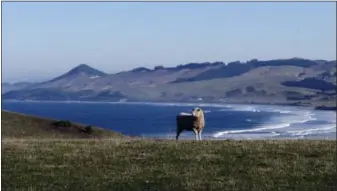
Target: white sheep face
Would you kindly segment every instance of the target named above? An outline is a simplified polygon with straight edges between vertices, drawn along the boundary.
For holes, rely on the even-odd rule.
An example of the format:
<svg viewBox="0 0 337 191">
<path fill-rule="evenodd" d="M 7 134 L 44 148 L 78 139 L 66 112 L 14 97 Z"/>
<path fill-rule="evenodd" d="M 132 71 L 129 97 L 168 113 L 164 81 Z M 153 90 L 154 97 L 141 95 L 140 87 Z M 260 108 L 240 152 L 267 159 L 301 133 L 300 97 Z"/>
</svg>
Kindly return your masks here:
<svg viewBox="0 0 337 191">
<path fill-rule="evenodd" d="M 196 107 L 196 109 L 195 107 L 192 111 L 192 115 L 198 117 L 202 115 L 203 114 L 201 109 Z"/>
</svg>

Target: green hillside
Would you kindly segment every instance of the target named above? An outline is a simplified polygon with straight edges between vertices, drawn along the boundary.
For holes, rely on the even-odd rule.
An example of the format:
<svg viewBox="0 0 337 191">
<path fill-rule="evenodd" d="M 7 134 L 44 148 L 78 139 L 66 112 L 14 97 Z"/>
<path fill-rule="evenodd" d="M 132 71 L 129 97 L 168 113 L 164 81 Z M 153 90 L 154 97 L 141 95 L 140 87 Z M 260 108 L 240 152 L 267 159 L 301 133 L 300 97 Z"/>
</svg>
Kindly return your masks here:
<svg viewBox="0 0 337 191">
<path fill-rule="evenodd" d="M 33 116 L 29 116 L 17 113 L 5 111 L 2 110 L 1 115 L 2 115 L 1 126 L 1 134 L 3 139 L 14 138 L 70 138 L 102 138 L 106 137 L 117 138 L 126 137 L 119 133 L 96 127 L 91 127 L 93 132 L 89 133 L 84 130 L 87 125 L 74 123 L 70 122 L 70 126 L 65 126 L 57 125 L 57 120 L 42 118 Z"/>
</svg>

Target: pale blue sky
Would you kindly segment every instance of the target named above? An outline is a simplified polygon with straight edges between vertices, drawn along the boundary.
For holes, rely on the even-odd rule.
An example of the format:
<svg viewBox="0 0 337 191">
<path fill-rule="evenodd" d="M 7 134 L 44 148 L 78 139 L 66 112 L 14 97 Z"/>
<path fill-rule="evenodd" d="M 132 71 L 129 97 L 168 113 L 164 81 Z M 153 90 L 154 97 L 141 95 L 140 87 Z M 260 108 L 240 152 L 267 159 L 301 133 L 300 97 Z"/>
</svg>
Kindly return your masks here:
<svg viewBox="0 0 337 191">
<path fill-rule="evenodd" d="M 140 66 L 152 67 L 158 65 L 171 66 L 193 62 L 220 61 L 229 62 L 238 60 L 245 61 L 255 58 L 263 60 L 272 59 L 297 57 L 332 60 L 336 60 L 336 6 L 334 2 L 329 3 L 307 2 L 298 3 L 290 2 L 256 2 L 252 3 L 242 2 L 233 3 L 225 2 L 197 2 L 183 3 L 145 2 L 131 3 L 109 2 L 78 2 L 74 3 L 58 2 L 12 3 L 5 1 L 2 5 L 2 57 L 3 81 L 38 81 L 52 78 L 83 62 L 106 72 L 112 73 L 130 69 Z"/>
</svg>

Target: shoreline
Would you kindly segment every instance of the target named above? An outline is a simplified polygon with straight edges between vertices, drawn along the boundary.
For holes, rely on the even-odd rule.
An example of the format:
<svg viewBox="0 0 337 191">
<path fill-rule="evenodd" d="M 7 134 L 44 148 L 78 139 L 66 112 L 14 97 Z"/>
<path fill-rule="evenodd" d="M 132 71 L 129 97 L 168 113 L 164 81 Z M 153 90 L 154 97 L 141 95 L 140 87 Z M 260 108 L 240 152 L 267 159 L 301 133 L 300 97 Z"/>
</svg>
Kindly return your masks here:
<svg viewBox="0 0 337 191">
<path fill-rule="evenodd" d="M 8 102 L 25 102 L 46 103 L 74 103 L 95 104 L 188 104 L 186 105 L 192 104 L 196 105 L 200 104 L 204 104 L 212 106 L 213 105 L 222 105 L 224 106 L 229 104 L 232 105 L 246 105 L 267 106 L 279 106 L 296 107 L 308 109 L 313 110 L 329 111 L 333 111 L 337 112 L 337 107 L 335 106 L 323 106 L 307 105 L 303 105 L 295 103 L 261 103 L 255 102 L 251 103 L 241 102 L 200 102 L 202 101 L 197 102 L 185 101 L 187 102 L 177 101 L 179 102 L 169 101 L 84 101 L 70 100 L 66 101 L 66 100 L 61 101 L 53 100 L 55 101 L 39 100 L 13 100 L 7 99 L 9 100 L 3 100 L 1 101 Z"/>
<path fill-rule="evenodd" d="M 228 138 L 224 137 L 218 138 L 207 136 L 202 137 L 204 141 L 286 141 L 315 140 L 323 140 L 335 141 L 337 140 L 337 136 L 336 132 L 332 132 L 324 135 L 318 135 L 312 134 L 314 135 L 308 135 L 301 137 L 290 137 L 292 136 L 285 137 L 287 136 L 281 137 L 273 137 L 265 138 L 267 137 L 261 138 L 248 138 L 232 137 Z M 173 136 L 168 137 L 150 136 L 140 136 L 139 138 L 143 139 L 160 140 L 175 141 L 175 137 Z M 192 135 L 188 137 L 180 137 L 178 141 L 180 140 L 187 141 L 191 141 L 195 140 L 194 135 Z"/>
<path fill-rule="evenodd" d="M 269 137 L 247 136 L 238 134 L 233 136 L 225 137 L 214 137 L 207 135 L 203 137 L 203 140 L 214 141 L 238 140 L 336 140 L 336 132 L 331 132 L 333 133 L 320 135 L 321 134 L 312 134 L 304 135 L 301 137 L 285 136 L 287 137 Z M 96 104 L 152 104 L 161 104 L 170 105 L 175 104 L 190 105 L 197 104 L 195 105 L 201 104 L 205 104 L 205 106 L 214 107 L 220 107 L 228 105 L 228 104 L 206 103 L 184 103 L 174 102 L 176 103 L 169 102 L 165 103 L 161 102 L 93 102 L 83 101 L 85 102 L 77 101 L 38 101 L 34 100 L 34 101 L 28 100 L 30 101 L 9 101 L 14 102 L 22 103 L 26 102 L 39 103 L 73 103 Z M 127 134 L 123 134 L 123 135 L 137 139 L 143 139 L 147 140 L 150 139 L 158 140 L 156 139 L 171 140 L 175 140 L 172 135 L 163 137 L 154 135 L 138 135 L 132 136 Z M 33 117 L 46 119 L 51 120 L 57 120 L 55 119 L 42 117 L 42 116 L 31 115 L 14 111 L 7 110 L 2 108 L 2 111 L 19 114 L 19 115 L 23 115 L 29 117 Z M 180 140 L 194 140 L 193 136 L 189 137 L 181 137 Z M 257 106 L 271 106 L 264 104 L 250 104 Z M 100 127 L 109 131 L 113 131 L 112 129 L 108 128 Z M 248 105 L 246 104 L 230 104 L 231 105 Z M 301 109 L 309 109 L 306 107 L 301 107 Z M 323 110 L 328 112 L 330 110 Z M 275 106 L 280 106 L 279 104 Z M 79 123 L 78 121 L 74 123 Z M 294 107 L 296 106 L 291 106 Z"/>
<path fill-rule="evenodd" d="M 289 141 L 293 140 L 297 141 L 304 140 L 322 140 L 335 141 L 337 140 L 337 136 L 336 132 L 332 132 L 330 133 L 326 133 L 325 135 L 315 134 L 308 135 L 304 135 L 301 137 L 286 136 L 282 137 L 253 137 L 255 138 L 249 137 L 240 137 L 240 134 L 238 134 L 238 137 L 219 137 L 219 138 L 208 135 L 205 135 L 203 138 L 204 141 Z M 148 140 L 171 141 L 176 141 L 175 138 L 175 134 L 164 136 L 138 135 L 140 136 L 124 134 L 121 133 L 108 128 L 101 127 L 97 127 L 104 130 L 122 134 L 125 137 L 121 139 L 136 140 Z M 40 116 L 27 114 L 8 110 L 2 108 L 2 112 L 6 112 L 27 117 L 52 121 L 58 119 L 44 117 Z M 195 140 L 193 135 L 189 135 L 188 137 L 184 136 L 180 137 L 178 141 L 193 141 Z M 72 122 L 75 124 L 79 124 L 84 125 L 84 124 L 76 122 Z"/>
</svg>

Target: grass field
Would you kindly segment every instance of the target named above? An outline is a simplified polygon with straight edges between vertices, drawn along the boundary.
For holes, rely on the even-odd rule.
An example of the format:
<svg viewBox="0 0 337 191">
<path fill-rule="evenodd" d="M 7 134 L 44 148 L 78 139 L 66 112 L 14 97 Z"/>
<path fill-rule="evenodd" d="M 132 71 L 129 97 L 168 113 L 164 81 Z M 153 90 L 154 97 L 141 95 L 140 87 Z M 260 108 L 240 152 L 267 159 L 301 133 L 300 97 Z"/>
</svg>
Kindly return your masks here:
<svg viewBox="0 0 337 191">
<path fill-rule="evenodd" d="M 313 140 L 291 141 L 203 141 L 199 142 L 191 141 L 147 140 L 131 139 L 115 133 L 102 131 L 102 132 L 85 137 L 78 131 L 68 132 L 48 129 L 48 120 L 20 115 L 2 111 L 2 190 L 140 190 L 238 190 L 260 191 L 267 190 L 336 190 L 336 141 L 319 141 Z M 22 132 L 27 127 L 30 133 L 23 134 Z M 12 120 L 18 117 L 22 120 Z M 37 132 L 34 138 L 34 128 Z"/>
</svg>

